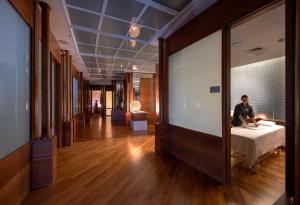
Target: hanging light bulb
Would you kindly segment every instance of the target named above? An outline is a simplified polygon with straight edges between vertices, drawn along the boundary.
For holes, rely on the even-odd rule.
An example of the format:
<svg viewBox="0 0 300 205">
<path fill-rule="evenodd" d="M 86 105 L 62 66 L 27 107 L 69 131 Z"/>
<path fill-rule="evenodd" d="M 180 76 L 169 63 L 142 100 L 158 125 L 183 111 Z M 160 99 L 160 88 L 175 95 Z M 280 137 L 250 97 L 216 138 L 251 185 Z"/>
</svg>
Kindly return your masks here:
<svg viewBox="0 0 300 205">
<path fill-rule="evenodd" d="M 135 47 L 136 45 L 136 40 L 132 40 L 134 39 L 130 40 L 129 39 L 129 44 L 131 47 Z"/>
<path fill-rule="evenodd" d="M 129 31 L 128 32 L 130 36 L 130 37 L 135 38 L 137 38 L 140 34 L 140 30 L 139 26 L 135 23 L 131 25 Z"/>
</svg>

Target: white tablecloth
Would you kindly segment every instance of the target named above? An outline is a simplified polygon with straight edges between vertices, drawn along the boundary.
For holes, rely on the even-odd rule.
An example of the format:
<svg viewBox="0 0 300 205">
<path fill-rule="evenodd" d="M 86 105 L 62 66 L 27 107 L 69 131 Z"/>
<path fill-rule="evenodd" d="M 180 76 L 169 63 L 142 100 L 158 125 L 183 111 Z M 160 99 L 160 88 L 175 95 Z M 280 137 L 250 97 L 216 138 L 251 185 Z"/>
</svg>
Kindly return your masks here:
<svg viewBox="0 0 300 205">
<path fill-rule="evenodd" d="M 231 146 L 232 150 L 237 152 L 243 156 L 246 161 L 249 165 L 253 165 L 257 159 L 267 153 L 272 151 L 280 146 L 285 145 L 285 127 L 277 125 L 269 126 L 261 126 L 261 124 L 259 129 L 252 129 L 248 128 L 236 127 L 231 128 Z"/>
</svg>

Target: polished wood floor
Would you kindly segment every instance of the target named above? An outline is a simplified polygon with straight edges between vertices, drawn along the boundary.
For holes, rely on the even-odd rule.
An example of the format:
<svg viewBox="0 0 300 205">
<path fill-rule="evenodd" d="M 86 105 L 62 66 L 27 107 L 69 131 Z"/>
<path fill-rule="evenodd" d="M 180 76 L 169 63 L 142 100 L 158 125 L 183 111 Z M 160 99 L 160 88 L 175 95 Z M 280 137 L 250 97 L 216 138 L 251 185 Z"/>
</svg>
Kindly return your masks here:
<svg viewBox="0 0 300 205">
<path fill-rule="evenodd" d="M 257 175 L 249 175 L 246 170 L 238 166 L 233 167 L 233 182 L 231 186 L 222 186 L 185 164 L 170 157 L 164 158 L 157 157 L 154 152 L 154 135 L 150 134 L 143 136 L 133 136 L 129 128 L 119 125 L 111 124 L 110 120 L 98 119 L 92 121 L 91 126 L 80 132 L 81 138 L 71 147 L 66 147 L 58 150 L 58 175 L 56 183 L 51 187 L 32 191 L 22 204 L 29 205 L 60 205 L 64 204 L 69 205 L 109 204 L 114 205 L 187 205 L 198 204 L 203 205 L 232 204 L 267 205 L 272 203 L 284 192 L 284 157 L 277 158 L 273 157 L 265 161 Z"/>
</svg>

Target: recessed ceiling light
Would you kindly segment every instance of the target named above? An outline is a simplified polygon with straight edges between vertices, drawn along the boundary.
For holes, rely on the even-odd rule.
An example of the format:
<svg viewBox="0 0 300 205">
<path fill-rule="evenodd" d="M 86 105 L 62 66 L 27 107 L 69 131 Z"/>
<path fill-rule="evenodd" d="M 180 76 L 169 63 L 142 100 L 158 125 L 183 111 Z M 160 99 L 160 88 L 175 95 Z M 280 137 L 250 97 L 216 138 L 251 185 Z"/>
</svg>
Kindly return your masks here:
<svg viewBox="0 0 300 205">
<path fill-rule="evenodd" d="M 57 41 L 62 44 L 66 45 L 70 44 L 67 42 L 68 41 L 62 40 Z"/>
<path fill-rule="evenodd" d="M 267 50 L 267 48 L 261 47 L 257 47 L 253 48 L 249 50 L 245 51 L 247 52 L 254 55 L 259 56 L 264 55 L 266 50 Z"/>
<path fill-rule="evenodd" d="M 285 38 L 280 38 L 279 37 L 278 42 L 281 43 L 285 42 Z"/>
<path fill-rule="evenodd" d="M 239 42 L 234 42 L 230 45 L 232 45 L 232 47 L 237 47 L 241 46 L 243 42 L 241 41 L 237 41 Z"/>
</svg>

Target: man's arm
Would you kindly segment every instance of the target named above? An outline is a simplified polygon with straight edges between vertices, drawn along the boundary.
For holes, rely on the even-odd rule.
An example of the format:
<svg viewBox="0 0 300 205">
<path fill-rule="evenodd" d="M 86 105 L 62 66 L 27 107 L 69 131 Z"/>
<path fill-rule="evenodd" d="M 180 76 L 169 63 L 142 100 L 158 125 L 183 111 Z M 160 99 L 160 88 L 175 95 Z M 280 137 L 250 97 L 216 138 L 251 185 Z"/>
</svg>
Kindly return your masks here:
<svg viewBox="0 0 300 205">
<path fill-rule="evenodd" d="M 256 125 L 254 126 L 258 126 L 258 125 L 255 120 L 255 115 L 252 107 L 250 107 L 249 113 L 250 121 L 254 124 Z"/>
</svg>

